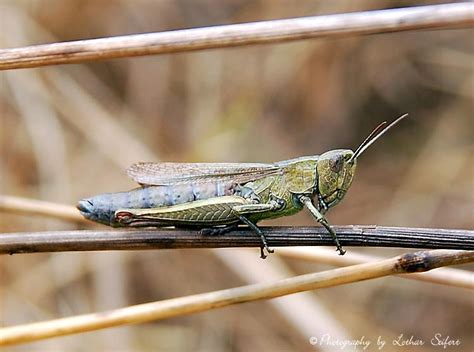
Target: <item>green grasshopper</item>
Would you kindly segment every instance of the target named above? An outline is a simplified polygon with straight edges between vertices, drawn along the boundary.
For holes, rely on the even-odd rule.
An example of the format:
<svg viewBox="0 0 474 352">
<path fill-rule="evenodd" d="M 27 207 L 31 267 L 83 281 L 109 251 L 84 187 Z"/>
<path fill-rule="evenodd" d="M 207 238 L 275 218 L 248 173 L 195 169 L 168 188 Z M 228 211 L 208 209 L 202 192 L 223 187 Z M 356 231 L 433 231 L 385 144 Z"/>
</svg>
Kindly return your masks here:
<svg viewBox="0 0 474 352">
<path fill-rule="evenodd" d="M 260 220 L 292 215 L 306 207 L 315 219 L 326 228 L 332 237 L 341 256 L 345 253 L 341 246 L 334 230 L 324 216 L 327 210 L 339 203 L 344 197 L 352 182 L 358 158 L 364 151 L 386 132 L 407 116 L 406 113 L 387 126 L 385 121 L 374 129 L 355 151 L 345 149 L 331 150 L 320 155 L 302 157 L 270 164 L 252 163 L 155 163 L 143 162 L 132 165 L 128 170 L 129 176 L 142 186 L 126 192 L 109 193 L 82 200 L 78 203 L 78 208 L 85 218 L 111 226 L 146 227 L 164 227 L 168 226 L 200 228 L 203 235 L 219 235 L 236 228 L 240 224 L 246 224 L 261 237 L 261 258 L 267 258 L 264 249 L 269 253 L 274 253 L 269 247 L 265 235 L 256 224 Z"/>
</svg>

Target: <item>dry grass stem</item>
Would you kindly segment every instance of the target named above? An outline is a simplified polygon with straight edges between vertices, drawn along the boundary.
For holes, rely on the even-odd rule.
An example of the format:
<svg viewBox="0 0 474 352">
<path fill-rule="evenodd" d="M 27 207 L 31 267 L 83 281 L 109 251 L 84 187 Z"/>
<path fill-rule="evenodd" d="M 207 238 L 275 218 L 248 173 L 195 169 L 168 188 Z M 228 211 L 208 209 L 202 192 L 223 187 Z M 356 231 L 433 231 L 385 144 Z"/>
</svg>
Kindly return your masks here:
<svg viewBox="0 0 474 352">
<path fill-rule="evenodd" d="M 0 70 L 33 67 L 58 64 L 66 64 L 115 58 L 158 54 L 266 43 L 315 38 L 327 38 L 426 29 L 468 27 L 474 23 L 474 6 L 470 3 L 451 4 L 424 6 L 321 16 L 307 17 L 219 26 L 154 33 L 132 35 L 49 44 L 0 50 Z"/>
</svg>

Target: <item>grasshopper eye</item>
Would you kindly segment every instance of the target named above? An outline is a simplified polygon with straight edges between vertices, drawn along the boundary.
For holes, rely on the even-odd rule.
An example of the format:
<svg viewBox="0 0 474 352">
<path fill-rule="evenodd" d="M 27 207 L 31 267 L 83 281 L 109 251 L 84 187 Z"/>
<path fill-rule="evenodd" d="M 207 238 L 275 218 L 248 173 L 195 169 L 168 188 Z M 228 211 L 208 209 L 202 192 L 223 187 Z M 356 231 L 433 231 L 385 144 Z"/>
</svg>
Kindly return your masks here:
<svg viewBox="0 0 474 352">
<path fill-rule="evenodd" d="M 342 155 L 339 155 L 334 157 L 329 160 L 329 164 L 331 171 L 335 172 L 336 173 L 340 172 L 342 169 L 344 161 Z"/>
</svg>

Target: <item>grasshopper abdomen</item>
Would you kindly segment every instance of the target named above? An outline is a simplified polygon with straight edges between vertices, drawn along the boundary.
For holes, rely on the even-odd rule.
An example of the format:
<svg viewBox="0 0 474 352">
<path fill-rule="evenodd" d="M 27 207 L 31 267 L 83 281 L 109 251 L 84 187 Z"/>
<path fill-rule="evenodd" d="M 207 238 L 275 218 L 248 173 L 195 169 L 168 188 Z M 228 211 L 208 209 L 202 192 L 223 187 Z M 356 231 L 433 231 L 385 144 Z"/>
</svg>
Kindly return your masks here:
<svg viewBox="0 0 474 352">
<path fill-rule="evenodd" d="M 235 193 L 235 188 L 236 184 L 231 182 L 214 181 L 216 182 L 195 182 L 172 185 L 152 186 L 146 186 L 128 191 L 102 194 L 79 201 L 78 207 L 82 215 L 91 220 L 113 226 L 122 226 L 116 220 L 114 214 L 119 209 L 143 209 L 177 205 L 217 197 L 232 195 Z"/>
</svg>

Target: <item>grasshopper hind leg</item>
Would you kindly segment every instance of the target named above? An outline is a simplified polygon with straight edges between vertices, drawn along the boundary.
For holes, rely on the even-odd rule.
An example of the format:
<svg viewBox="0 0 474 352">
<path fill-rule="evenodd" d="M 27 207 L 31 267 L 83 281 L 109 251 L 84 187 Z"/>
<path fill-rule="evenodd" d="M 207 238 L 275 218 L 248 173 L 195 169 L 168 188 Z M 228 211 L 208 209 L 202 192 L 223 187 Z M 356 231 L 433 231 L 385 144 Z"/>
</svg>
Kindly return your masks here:
<svg viewBox="0 0 474 352">
<path fill-rule="evenodd" d="M 234 230 L 238 227 L 238 223 L 234 223 L 234 224 L 227 225 L 222 227 L 218 227 L 202 228 L 200 231 L 201 235 L 206 236 L 216 236 L 225 234 Z"/>
<path fill-rule="evenodd" d="M 244 216 L 240 215 L 239 217 L 242 222 L 247 225 L 259 235 L 261 239 L 262 243 L 262 244 L 260 248 L 261 258 L 264 259 L 268 256 L 264 253 L 264 249 L 269 253 L 274 253 L 273 249 L 269 248 L 266 238 L 263 232 L 259 227 Z"/>
</svg>

